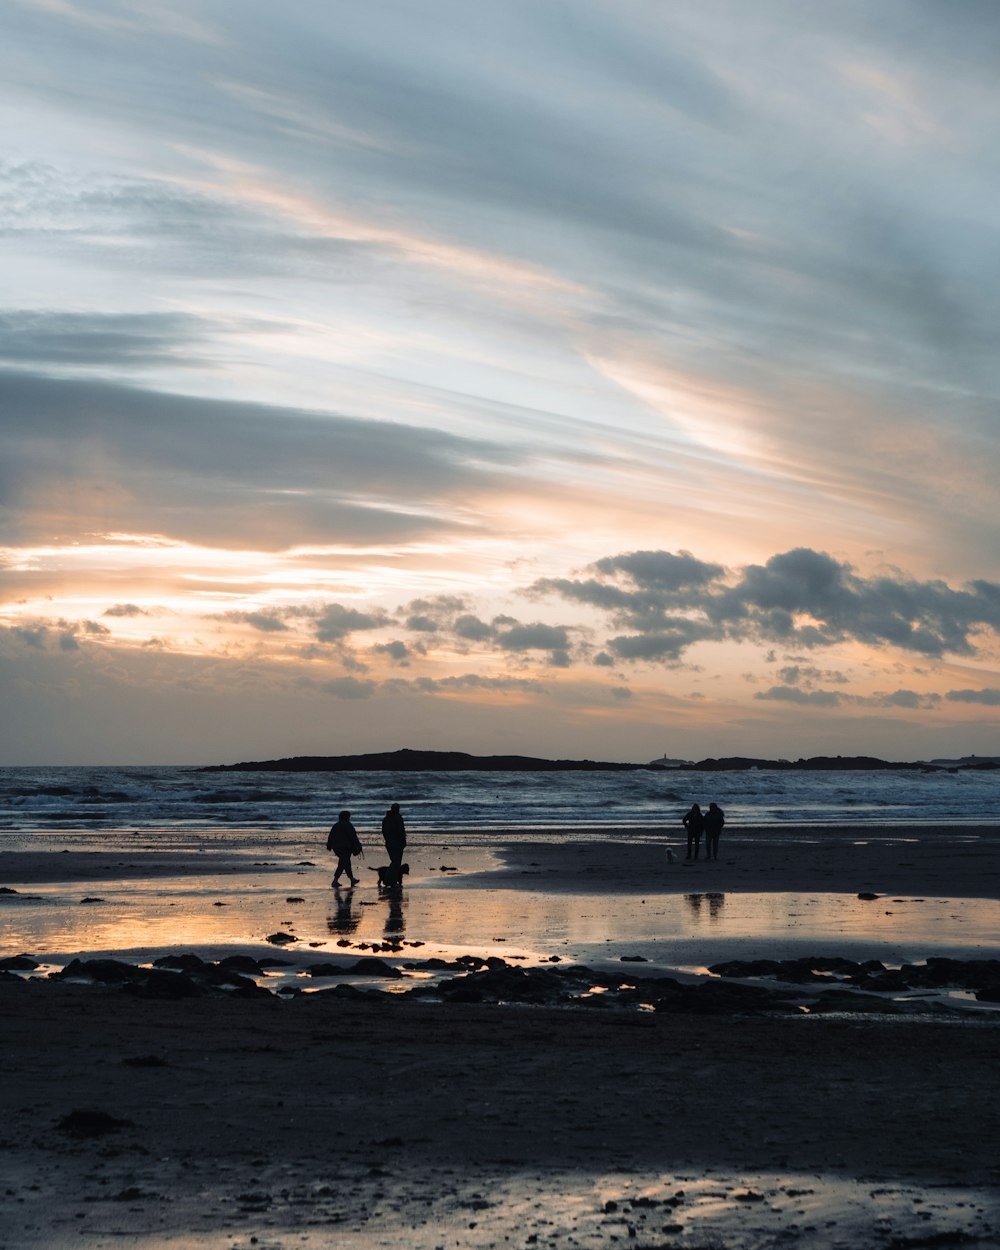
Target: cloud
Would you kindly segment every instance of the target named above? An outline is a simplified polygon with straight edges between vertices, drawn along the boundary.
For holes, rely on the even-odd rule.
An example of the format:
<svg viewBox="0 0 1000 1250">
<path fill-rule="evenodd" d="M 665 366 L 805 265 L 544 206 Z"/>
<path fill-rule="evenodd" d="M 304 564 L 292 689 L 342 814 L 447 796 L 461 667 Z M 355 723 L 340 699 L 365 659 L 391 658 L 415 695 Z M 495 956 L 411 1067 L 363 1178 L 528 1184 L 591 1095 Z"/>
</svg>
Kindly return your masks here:
<svg viewBox="0 0 1000 1250">
<path fill-rule="evenodd" d="M 1000 706 L 1000 689 L 993 688 L 953 690 L 946 692 L 945 699 L 955 702 L 976 703 L 991 706 Z"/>
<path fill-rule="evenodd" d="M 245 611 L 232 611 L 222 614 L 221 618 L 236 623 L 244 623 L 263 633 L 270 633 L 287 631 L 288 627 L 277 611 L 273 610 Z"/>
<path fill-rule="evenodd" d="M 843 697 L 838 692 L 819 690 L 807 691 L 791 686 L 776 686 L 764 691 L 755 692 L 754 699 L 765 701 L 774 701 L 790 703 L 804 706 L 833 707 L 838 707 Z"/>
<path fill-rule="evenodd" d="M 351 676 L 336 677 L 319 683 L 320 690 L 337 698 L 348 700 L 364 700 L 372 697 L 378 689 L 378 683 L 372 680 L 364 680 Z"/>
<path fill-rule="evenodd" d="M 263 550 L 330 544 L 358 546 L 467 531 L 467 522 L 457 518 L 453 501 L 487 487 L 521 460 L 517 449 L 405 425 L 302 412 L 248 403 L 196 399 L 83 380 L 62 381 L 0 370 L 0 404 L 4 405 L 5 455 L 0 476 L 7 534 L 21 542 L 45 539 L 54 530 L 159 534 L 182 542 Z"/>
<path fill-rule="evenodd" d="M 482 691 L 486 692 L 543 694 L 546 688 L 535 680 L 502 676 L 493 676 L 471 673 L 440 678 L 419 678 L 404 682 L 398 679 L 385 684 L 396 689 L 408 689 L 415 693 L 428 694 L 450 694 Z"/>
<path fill-rule="evenodd" d="M 403 641 L 395 640 L 385 644 L 377 644 L 372 650 L 377 654 L 387 655 L 393 662 L 404 666 L 408 665 L 411 655 L 410 649 Z"/>
<path fill-rule="evenodd" d="M 857 706 L 877 708 L 925 709 L 935 707 L 940 701 L 940 696 L 933 693 L 928 694 L 906 689 L 899 689 L 893 692 L 880 692 L 870 695 L 859 695 L 827 690 L 806 690 L 793 686 L 776 686 L 754 694 L 754 699 L 790 703 L 802 706 L 838 708 L 846 704 Z"/>
<path fill-rule="evenodd" d="M 381 628 L 391 623 L 387 613 L 383 611 L 365 612 L 337 603 L 331 603 L 320 612 L 315 623 L 315 636 L 319 642 L 340 642 L 357 632 L 369 631 Z"/>
<path fill-rule="evenodd" d="M 599 576 L 586 579 L 541 579 L 528 588 L 533 595 L 552 594 L 605 611 L 613 623 L 636 631 L 609 639 L 606 648 L 621 659 L 675 661 L 696 642 L 729 640 L 780 643 L 809 650 L 852 641 L 935 657 L 974 654 L 978 632 L 1000 630 L 1000 601 L 995 583 L 980 580 L 959 591 L 938 580 L 920 582 L 900 574 L 864 578 L 848 563 L 807 548 L 796 548 L 732 574 L 682 553 L 682 558 L 666 559 L 671 553 L 632 553 L 599 561 L 592 567 Z"/>
<path fill-rule="evenodd" d="M 172 313 L 117 313 L 15 310 L 0 311 L 0 363 L 16 365 L 42 365 L 91 369 L 147 367 L 172 362 L 182 367 L 189 362 L 186 356 L 205 333 L 209 325 L 203 319 L 186 314 Z"/>
<path fill-rule="evenodd" d="M 127 618 L 132 618 L 145 615 L 149 615 L 147 611 L 134 604 L 117 604 L 105 610 L 103 615 L 108 617 Z"/>
<path fill-rule="evenodd" d="M 452 626 L 453 632 L 458 638 L 474 642 L 484 642 L 496 637 L 497 631 L 495 625 L 489 624 L 473 614 L 465 613 L 455 619 Z"/>
<path fill-rule="evenodd" d="M 468 607 L 467 599 L 452 595 L 441 595 L 432 597 L 415 599 L 400 609 L 407 628 L 415 632 L 431 633 L 447 628 L 456 614 L 466 611 Z"/>
<path fill-rule="evenodd" d="M 498 632 L 496 636 L 497 645 L 503 650 L 512 651 L 545 650 L 566 650 L 569 645 L 569 636 L 567 628 L 563 626 L 552 626 L 536 622 L 532 624 L 516 624 Z"/>
</svg>

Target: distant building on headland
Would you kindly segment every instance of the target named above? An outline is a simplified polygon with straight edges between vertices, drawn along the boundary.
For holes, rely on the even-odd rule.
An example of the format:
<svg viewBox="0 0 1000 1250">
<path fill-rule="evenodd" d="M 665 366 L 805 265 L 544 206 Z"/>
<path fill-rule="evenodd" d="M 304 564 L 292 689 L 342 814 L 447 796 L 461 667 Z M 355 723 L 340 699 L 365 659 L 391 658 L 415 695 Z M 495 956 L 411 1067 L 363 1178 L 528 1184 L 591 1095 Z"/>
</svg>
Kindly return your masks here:
<svg viewBox="0 0 1000 1250">
<path fill-rule="evenodd" d="M 654 768 L 671 769 L 675 769 L 692 765 L 694 761 L 687 759 L 681 759 L 671 758 L 664 755 L 663 757 L 650 761 L 648 767 Z"/>
</svg>

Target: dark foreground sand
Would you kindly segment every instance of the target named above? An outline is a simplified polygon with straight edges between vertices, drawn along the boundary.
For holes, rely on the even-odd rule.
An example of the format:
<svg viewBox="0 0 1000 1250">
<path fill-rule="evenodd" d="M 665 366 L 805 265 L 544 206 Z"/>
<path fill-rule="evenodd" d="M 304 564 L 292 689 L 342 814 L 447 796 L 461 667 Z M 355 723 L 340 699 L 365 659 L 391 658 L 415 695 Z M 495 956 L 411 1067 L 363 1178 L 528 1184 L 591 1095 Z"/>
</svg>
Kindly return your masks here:
<svg viewBox="0 0 1000 1250">
<path fill-rule="evenodd" d="M 96 987 L 0 982 L 2 1038 L 0 1246 L 240 1245 L 416 1245 L 568 1244 L 605 1245 L 618 1238 L 643 1246 L 736 1246 L 795 1245 L 994 1245 L 1000 1236 L 1000 1212 L 988 1189 L 1000 1179 L 1000 1127 L 996 1074 L 1000 1031 L 994 1024 L 928 1021 L 671 1017 L 476 1005 L 345 1001 L 330 993 L 293 999 L 139 1001 Z M 60 1129 L 59 1120 L 78 1109 L 97 1109 L 126 1124 L 88 1138 Z"/>
<path fill-rule="evenodd" d="M 164 1002 L 127 997 L 112 988 L 0 977 L 0 1250 L 76 1247 L 209 1248 L 558 1246 L 765 1250 L 774 1247 L 994 1247 L 1000 1243 L 999 1023 L 996 1018 L 697 1016 L 379 999 L 357 1001 L 329 992 L 289 999 L 217 997 Z M 798 874 L 821 872 L 832 890 L 880 890 L 996 897 L 994 829 L 971 841 L 855 848 L 852 835 L 821 856 L 796 846 L 767 868 L 771 890 L 803 888 Z M 718 888 L 734 889 L 764 868 L 755 856 L 664 870 L 660 844 L 627 852 L 572 848 L 572 864 L 543 846 L 508 856 L 507 882 L 523 889 L 627 881 L 647 863 L 683 889 L 694 874 L 719 873 Z M 84 1118 L 79 1130 L 60 1124 L 73 1111 L 98 1112 L 118 1123 Z M 66 855 L 50 871 L 71 873 Z"/>
</svg>

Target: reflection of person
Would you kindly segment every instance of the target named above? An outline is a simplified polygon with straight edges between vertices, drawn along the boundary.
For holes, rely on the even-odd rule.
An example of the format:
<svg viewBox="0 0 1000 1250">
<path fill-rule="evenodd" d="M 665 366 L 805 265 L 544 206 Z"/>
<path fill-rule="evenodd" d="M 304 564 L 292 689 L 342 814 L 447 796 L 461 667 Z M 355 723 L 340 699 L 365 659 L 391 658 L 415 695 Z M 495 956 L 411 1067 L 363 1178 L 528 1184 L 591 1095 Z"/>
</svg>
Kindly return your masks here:
<svg viewBox="0 0 1000 1250">
<path fill-rule="evenodd" d="M 701 837 L 704 829 L 704 816 L 698 803 L 694 803 L 690 809 L 682 818 L 682 822 L 687 832 L 687 860 L 698 859 L 699 855 Z"/>
<path fill-rule="evenodd" d="M 710 802 L 708 810 L 704 815 L 704 829 L 706 841 L 706 859 L 717 860 L 720 835 L 725 822 L 724 811 L 714 802 Z"/>
<path fill-rule="evenodd" d="M 720 917 L 725 900 L 725 894 L 720 892 L 710 892 L 706 893 L 695 893 L 685 894 L 684 898 L 696 916 L 700 916 L 702 902 L 707 900 L 710 920 L 717 921 Z"/>
<path fill-rule="evenodd" d="M 351 815 L 350 811 L 344 810 L 339 813 L 338 820 L 331 828 L 327 840 L 327 850 L 335 853 L 339 857 L 331 885 L 335 886 L 339 885 L 341 875 L 345 873 L 352 886 L 359 880 L 353 874 L 351 866 L 351 856 L 362 853 L 361 844 L 356 831 L 350 819 Z"/>
<path fill-rule="evenodd" d="M 345 935 L 355 932 L 358 928 L 360 921 L 360 916 L 354 913 L 353 908 L 354 895 L 352 890 L 342 891 L 338 890 L 335 896 L 336 902 L 336 911 L 328 917 L 328 928 L 331 933 Z"/>
<path fill-rule="evenodd" d="M 388 909 L 384 926 L 384 935 L 387 941 L 398 942 L 405 931 L 405 920 L 403 908 L 403 893 L 400 889 L 388 892 Z"/>
<path fill-rule="evenodd" d="M 404 821 L 402 817 L 398 803 L 393 803 L 386 813 L 382 821 L 381 829 L 386 849 L 388 853 L 390 862 L 390 868 L 394 870 L 397 880 L 401 880 L 401 871 L 402 859 L 407 843 Z"/>
</svg>

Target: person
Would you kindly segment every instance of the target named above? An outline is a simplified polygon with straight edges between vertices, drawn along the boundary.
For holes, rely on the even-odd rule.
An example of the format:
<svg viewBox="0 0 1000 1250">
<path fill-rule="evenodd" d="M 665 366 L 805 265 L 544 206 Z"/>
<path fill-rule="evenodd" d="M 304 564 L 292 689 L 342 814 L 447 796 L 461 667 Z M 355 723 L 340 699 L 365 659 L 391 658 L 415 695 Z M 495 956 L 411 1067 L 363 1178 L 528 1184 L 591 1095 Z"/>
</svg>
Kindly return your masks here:
<svg viewBox="0 0 1000 1250">
<path fill-rule="evenodd" d="M 687 832 L 687 849 L 686 860 L 697 860 L 699 856 L 701 836 L 704 830 L 704 816 L 698 803 L 693 803 L 691 808 L 682 818 L 682 822 Z"/>
<path fill-rule="evenodd" d="M 393 803 L 386 813 L 382 821 L 381 829 L 391 868 L 400 880 L 403 855 L 407 842 L 404 819 L 401 814 L 399 803 Z"/>
<path fill-rule="evenodd" d="M 335 853 L 339 857 L 331 885 L 335 887 L 339 885 L 341 876 L 345 873 L 352 887 L 356 885 L 359 880 L 353 874 L 351 866 L 351 856 L 362 853 L 362 846 L 355 828 L 351 822 L 351 814 L 349 810 L 344 810 L 339 813 L 338 820 L 331 828 L 327 840 L 327 850 Z"/>
<path fill-rule="evenodd" d="M 708 810 L 704 815 L 703 821 L 706 843 L 706 859 L 718 860 L 718 854 L 720 834 L 725 822 L 724 811 L 714 802 L 710 802 Z"/>
</svg>

